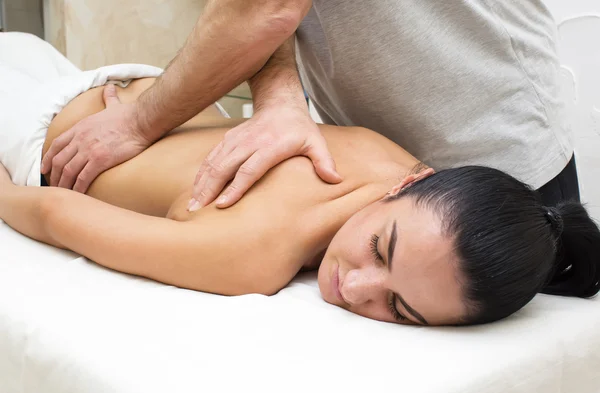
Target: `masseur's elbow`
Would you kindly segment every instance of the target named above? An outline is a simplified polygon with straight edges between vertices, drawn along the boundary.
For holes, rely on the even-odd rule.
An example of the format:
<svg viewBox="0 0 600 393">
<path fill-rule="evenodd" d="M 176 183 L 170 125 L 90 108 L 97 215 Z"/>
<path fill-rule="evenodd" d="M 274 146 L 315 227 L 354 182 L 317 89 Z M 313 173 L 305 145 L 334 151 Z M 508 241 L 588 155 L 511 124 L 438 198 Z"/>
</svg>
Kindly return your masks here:
<svg viewBox="0 0 600 393">
<path fill-rule="evenodd" d="M 224 28 L 230 29 L 235 28 L 240 28 L 244 30 L 247 36 L 255 40 L 285 40 L 293 34 L 312 6 L 312 0 L 212 0 L 207 5 L 204 13 L 198 23 L 211 23 L 224 24 Z"/>
<path fill-rule="evenodd" d="M 312 6 L 312 0 L 267 0 L 267 11 L 262 16 L 267 19 L 265 25 L 271 32 L 286 38 L 292 35 L 296 30 Z"/>
</svg>

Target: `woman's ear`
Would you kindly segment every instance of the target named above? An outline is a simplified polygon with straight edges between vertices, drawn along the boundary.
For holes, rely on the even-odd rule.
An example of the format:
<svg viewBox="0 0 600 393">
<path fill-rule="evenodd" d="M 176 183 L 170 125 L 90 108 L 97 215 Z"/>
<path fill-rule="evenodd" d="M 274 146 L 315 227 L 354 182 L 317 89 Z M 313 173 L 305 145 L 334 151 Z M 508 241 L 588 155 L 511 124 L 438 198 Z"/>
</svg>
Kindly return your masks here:
<svg viewBox="0 0 600 393">
<path fill-rule="evenodd" d="M 433 168 L 428 168 L 416 174 L 412 174 L 405 177 L 400 183 L 395 186 L 388 192 L 387 196 L 395 196 L 405 189 L 409 187 L 413 184 L 434 174 L 435 172 Z"/>
</svg>

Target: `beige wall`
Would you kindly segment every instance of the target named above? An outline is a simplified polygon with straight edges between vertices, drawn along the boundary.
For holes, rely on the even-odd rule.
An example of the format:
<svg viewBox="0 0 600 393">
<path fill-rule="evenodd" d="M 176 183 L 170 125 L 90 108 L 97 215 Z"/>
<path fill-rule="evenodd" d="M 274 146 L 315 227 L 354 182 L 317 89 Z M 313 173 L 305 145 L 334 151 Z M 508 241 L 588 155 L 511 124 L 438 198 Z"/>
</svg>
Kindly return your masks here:
<svg viewBox="0 0 600 393">
<path fill-rule="evenodd" d="M 204 1 L 198 0 L 179 0 L 175 1 L 153 0 L 45 0 L 47 13 L 50 20 L 47 26 L 47 39 L 58 46 L 72 62 L 82 69 L 90 69 L 109 64 L 135 62 L 165 67 L 182 45 L 202 12 Z"/>
<path fill-rule="evenodd" d="M 158 0 L 44 0 L 45 28 L 46 39 L 56 47 L 70 60 L 81 69 L 91 69 L 110 64 L 125 63 L 139 63 L 148 64 L 164 68 L 182 46 L 202 12 L 206 0 L 176 0 L 172 1 Z M 241 105 L 249 101 L 227 98 L 220 101 L 233 116 L 241 116 Z M 248 87 L 244 85 L 232 91 L 232 94 L 249 97 Z"/>
</svg>

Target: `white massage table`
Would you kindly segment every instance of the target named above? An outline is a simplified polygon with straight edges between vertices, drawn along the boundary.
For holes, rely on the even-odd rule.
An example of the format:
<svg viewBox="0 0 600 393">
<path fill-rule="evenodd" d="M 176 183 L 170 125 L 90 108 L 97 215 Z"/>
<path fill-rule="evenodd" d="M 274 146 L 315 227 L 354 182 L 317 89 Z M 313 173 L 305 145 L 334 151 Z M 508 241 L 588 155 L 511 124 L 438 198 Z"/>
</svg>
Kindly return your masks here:
<svg viewBox="0 0 600 393">
<path fill-rule="evenodd" d="M 600 391 L 600 299 L 586 300 L 539 295 L 520 312 L 501 322 L 479 327 L 447 328 L 406 327 L 364 319 L 321 301 L 314 274 L 302 275 L 273 298 L 256 295 L 230 298 L 189 291 L 110 271 L 72 253 L 61 251 L 25 238 L 0 222 L 0 393 L 91 393 L 226 392 L 245 391 L 276 392 L 372 392 L 499 393 L 562 392 L 593 393 Z M 570 94 L 577 132 L 578 156 L 585 198 L 597 215 L 600 198 L 592 183 L 599 170 L 600 135 L 593 106 L 600 107 L 600 44 L 600 19 L 584 18 L 561 25 L 564 41 L 560 49 L 565 63 L 578 77 L 575 84 L 565 68 L 565 94 Z M 570 14 L 560 6 L 564 0 L 549 1 L 560 21 Z M 574 11 L 578 15 L 600 7 L 594 0 L 590 0 L 587 9 Z M 593 47 L 583 51 L 583 37 L 590 34 Z M 583 7 L 586 2 L 570 1 Z"/>
</svg>

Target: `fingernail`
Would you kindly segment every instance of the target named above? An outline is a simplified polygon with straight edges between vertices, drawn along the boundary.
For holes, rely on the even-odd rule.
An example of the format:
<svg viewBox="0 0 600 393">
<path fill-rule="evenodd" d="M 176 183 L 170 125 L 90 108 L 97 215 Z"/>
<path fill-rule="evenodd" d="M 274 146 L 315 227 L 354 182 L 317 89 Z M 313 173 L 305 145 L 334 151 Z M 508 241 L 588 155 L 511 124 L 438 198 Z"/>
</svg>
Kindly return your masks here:
<svg viewBox="0 0 600 393">
<path fill-rule="evenodd" d="M 199 201 L 195 201 L 188 210 L 190 211 L 188 212 L 193 212 L 198 211 L 201 207 L 201 205 Z"/>
<path fill-rule="evenodd" d="M 191 198 L 187 206 L 187 210 L 189 210 L 196 201 L 194 198 Z"/>
<path fill-rule="evenodd" d="M 191 198 L 187 206 L 187 210 L 189 211 L 197 204 L 199 205 L 200 203 L 195 198 Z M 195 209 L 198 210 L 198 208 Z"/>
<path fill-rule="evenodd" d="M 227 196 L 223 195 L 224 196 L 219 197 L 216 203 L 220 205 L 225 204 L 228 202 L 229 198 Z"/>
</svg>

